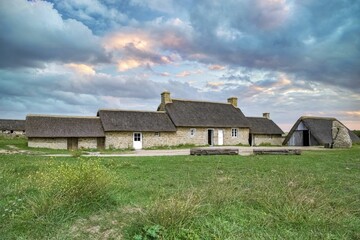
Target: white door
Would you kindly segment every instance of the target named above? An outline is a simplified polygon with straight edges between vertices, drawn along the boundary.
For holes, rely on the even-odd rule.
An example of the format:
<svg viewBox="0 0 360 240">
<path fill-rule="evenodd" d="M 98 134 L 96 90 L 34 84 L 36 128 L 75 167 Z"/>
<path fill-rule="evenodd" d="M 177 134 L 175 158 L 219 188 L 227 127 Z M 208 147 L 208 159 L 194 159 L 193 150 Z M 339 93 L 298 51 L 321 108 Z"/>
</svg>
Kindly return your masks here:
<svg viewBox="0 0 360 240">
<path fill-rule="evenodd" d="M 142 133 L 136 132 L 138 133 L 133 133 L 133 147 L 135 150 L 142 149 Z"/>
<path fill-rule="evenodd" d="M 218 130 L 218 145 L 223 145 L 223 130 Z"/>
</svg>

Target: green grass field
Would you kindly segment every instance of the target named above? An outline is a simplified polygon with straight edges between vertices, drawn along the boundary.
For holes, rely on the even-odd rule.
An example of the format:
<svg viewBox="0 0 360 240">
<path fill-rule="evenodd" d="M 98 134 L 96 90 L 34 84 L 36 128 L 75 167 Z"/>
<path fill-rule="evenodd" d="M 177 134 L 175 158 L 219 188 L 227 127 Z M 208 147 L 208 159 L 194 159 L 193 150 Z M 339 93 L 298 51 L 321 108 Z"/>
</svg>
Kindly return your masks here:
<svg viewBox="0 0 360 240">
<path fill-rule="evenodd" d="M 360 146 L 355 146 L 349 150 L 335 150 L 304 152 L 299 156 L 183 156 L 167 157 L 61 158 L 22 154 L 0 155 L 0 239 L 199 239 L 360 239 Z M 23 140 L 15 139 L 9 144 L 26 148 Z M 0 148 L 6 148 L 8 142 L 3 139 L 0 143 Z"/>
</svg>

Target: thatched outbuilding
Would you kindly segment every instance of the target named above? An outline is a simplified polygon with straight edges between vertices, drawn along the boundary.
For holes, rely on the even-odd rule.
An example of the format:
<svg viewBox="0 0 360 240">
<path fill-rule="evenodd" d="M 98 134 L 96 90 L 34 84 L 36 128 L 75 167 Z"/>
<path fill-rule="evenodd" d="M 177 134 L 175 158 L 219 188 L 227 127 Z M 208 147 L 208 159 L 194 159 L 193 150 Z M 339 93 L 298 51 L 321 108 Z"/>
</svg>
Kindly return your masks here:
<svg viewBox="0 0 360 240">
<path fill-rule="evenodd" d="M 284 133 L 278 125 L 270 119 L 270 115 L 269 113 L 265 113 L 264 112 L 263 117 L 247 117 L 248 120 L 250 124 L 249 144 L 250 146 L 269 145 L 282 145 L 282 143 L 284 139 L 283 135 Z"/>
<path fill-rule="evenodd" d="M 25 132 L 25 120 L 20 120 L 4 119 L 0 119 L 0 129 L 1 133 L 6 134 L 23 135 Z"/>
<path fill-rule="evenodd" d="M 44 148 L 61 149 L 96 148 L 102 149 L 105 145 L 105 134 L 99 117 L 84 117 L 64 116 L 42 115 L 28 115 L 26 118 L 26 134 L 28 138 L 28 146 L 33 147 Z"/>
<path fill-rule="evenodd" d="M 286 137 L 283 143 L 284 145 L 295 146 L 313 146 L 346 147 L 351 147 L 353 142 L 359 142 L 360 140 L 358 137 L 343 124 L 335 118 L 319 117 L 305 116 L 301 116 L 297 121 L 292 128 Z"/>
</svg>

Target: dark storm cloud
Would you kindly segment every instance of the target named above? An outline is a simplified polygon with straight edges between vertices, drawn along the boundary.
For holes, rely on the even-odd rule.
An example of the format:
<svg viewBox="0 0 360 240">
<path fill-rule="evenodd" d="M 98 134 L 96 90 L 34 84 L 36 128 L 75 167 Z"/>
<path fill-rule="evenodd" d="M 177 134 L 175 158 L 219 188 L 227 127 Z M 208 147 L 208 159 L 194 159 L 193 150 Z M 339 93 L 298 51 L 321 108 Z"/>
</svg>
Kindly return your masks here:
<svg viewBox="0 0 360 240">
<path fill-rule="evenodd" d="M 88 62 L 92 63 L 99 62 L 109 62 L 109 58 L 100 45 L 100 39 L 92 34 L 91 30 L 80 22 L 71 19 L 63 20 L 57 11 L 55 11 L 50 3 L 42 1 L 30 2 L 23 0 L 14 0 L 10 1 L 1 1 L 0 4 L 0 68 L 35 67 L 43 67 L 45 62 L 57 61 L 62 62 Z"/>
<path fill-rule="evenodd" d="M 168 90 L 178 96 L 191 98 L 191 96 L 197 95 L 197 90 L 186 83 L 182 83 L 170 80 L 161 83 L 139 76 L 130 76 L 122 75 L 112 76 L 104 74 L 99 74 L 84 76 L 80 76 L 63 68 L 45 74 L 36 70 L 20 69 L 15 73 L 9 70 L 0 70 L 0 106 L 0 115 L 4 117 L 23 116 L 28 113 L 65 114 L 88 114 L 95 115 L 98 108 L 112 108 L 131 109 L 138 108 L 140 111 L 146 109 L 155 111 L 157 106 L 160 102 L 160 91 Z M 141 103 L 137 106 L 136 102 Z M 126 104 L 127 101 L 132 104 Z M 28 76 L 32 76 L 30 80 Z"/>
<path fill-rule="evenodd" d="M 196 34 L 195 38 L 197 49 L 208 56 L 207 61 L 217 61 L 224 64 L 229 64 L 234 67 L 240 66 L 250 68 L 263 69 L 293 73 L 308 80 L 329 83 L 354 89 L 360 89 L 360 43 L 359 39 L 360 33 L 359 17 L 360 7 L 359 1 L 269 1 L 236 1 L 232 0 L 224 2 L 210 1 L 201 1 L 196 1 L 190 13 L 191 22 Z"/>
</svg>

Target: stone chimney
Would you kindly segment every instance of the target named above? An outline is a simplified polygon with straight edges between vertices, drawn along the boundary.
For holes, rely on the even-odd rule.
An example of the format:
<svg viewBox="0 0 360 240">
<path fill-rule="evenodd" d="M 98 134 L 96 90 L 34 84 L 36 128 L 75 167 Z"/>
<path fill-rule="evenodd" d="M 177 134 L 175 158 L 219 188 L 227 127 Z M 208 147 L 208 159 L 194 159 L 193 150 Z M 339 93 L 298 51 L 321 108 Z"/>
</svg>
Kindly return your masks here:
<svg viewBox="0 0 360 240">
<path fill-rule="evenodd" d="M 235 107 L 237 107 L 238 98 L 236 97 L 231 97 L 227 99 L 227 102 L 231 104 Z"/>
<path fill-rule="evenodd" d="M 269 119 L 270 119 L 270 113 L 263 113 L 263 117 Z"/>
<path fill-rule="evenodd" d="M 164 111 L 165 109 L 165 105 L 168 103 L 172 103 L 171 96 L 170 97 L 170 93 L 169 91 L 165 91 L 161 93 L 161 103 L 158 109 L 158 111 Z"/>
<path fill-rule="evenodd" d="M 171 96 L 170 97 L 170 93 L 169 91 L 165 91 L 161 93 L 161 104 L 162 104 L 164 105 L 168 103 L 172 103 Z"/>
</svg>

